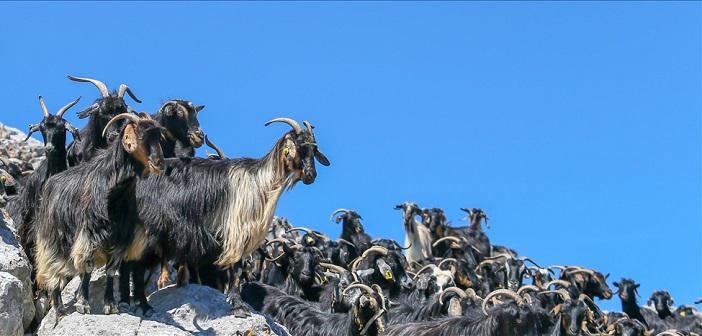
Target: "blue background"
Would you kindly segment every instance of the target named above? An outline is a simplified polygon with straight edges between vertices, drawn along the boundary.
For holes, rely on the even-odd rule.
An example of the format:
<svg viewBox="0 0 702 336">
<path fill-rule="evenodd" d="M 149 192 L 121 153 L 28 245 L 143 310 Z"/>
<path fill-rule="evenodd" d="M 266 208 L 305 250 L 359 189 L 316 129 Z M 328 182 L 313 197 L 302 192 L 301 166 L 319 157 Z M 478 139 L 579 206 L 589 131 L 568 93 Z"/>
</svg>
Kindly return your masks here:
<svg viewBox="0 0 702 336">
<path fill-rule="evenodd" d="M 653 290 L 668 288 L 678 303 L 689 303 L 702 295 L 701 130 L 701 3 L 674 3 L 242 3 L 4 3 L 0 5 L 1 122 L 23 128 L 41 118 L 36 96 L 42 94 L 52 111 L 80 95 L 84 97 L 74 112 L 87 106 L 99 95 L 94 86 L 67 81 L 66 74 L 99 78 L 115 89 L 123 81 L 145 102 L 132 107 L 154 113 L 164 99 L 182 98 L 207 106 L 200 116 L 203 127 L 230 157 L 263 155 L 287 128 L 281 125 L 262 127 L 271 117 L 286 116 L 313 121 L 320 146 L 333 163 L 329 168 L 318 166 L 319 177 L 313 186 L 300 185 L 284 195 L 277 211 L 295 224 L 316 228 L 336 237 L 341 229 L 329 221 L 329 213 L 338 206 L 359 210 L 370 235 L 404 239 L 400 213 L 392 209 L 395 204 L 411 199 L 426 207 L 443 207 L 454 225 L 464 225 L 459 207 L 481 207 L 490 214 L 492 227 L 486 231 L 494 243 L 509 246 L 543 264 L 581 265 L 612 273 L 611 280 L 629 276 L 641 282 L 642 305 Z M 602 306 L 619 309 L 616 297 Z M 69 119 L 79 127 L 85 124 L 69 112 Z"/>
</svg>

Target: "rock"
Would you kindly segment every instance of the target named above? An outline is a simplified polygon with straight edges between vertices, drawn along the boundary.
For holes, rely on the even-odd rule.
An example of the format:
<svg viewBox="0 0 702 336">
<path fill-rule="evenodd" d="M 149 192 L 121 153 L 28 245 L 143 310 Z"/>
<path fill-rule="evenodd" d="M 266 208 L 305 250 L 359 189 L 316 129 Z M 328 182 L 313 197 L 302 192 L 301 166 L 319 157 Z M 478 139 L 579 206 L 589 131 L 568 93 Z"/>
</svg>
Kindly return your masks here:
<svg viewBox="0 0 702 336">
<path fill-rule="evenodd" d="M 74 312 L 60 320 L 54 329 L 55 314 L 52 309 L 43 321 L 37 335 L 185 335 L 275 335 L 290 336 L 285 328 L 276 324 L 270 319 L 262 315 L 254 313 L 250 318 L 242 319 L 230 315 L 231 306 L 226 303 L 224 294 L 212 288 L 198 285 L 191 285 L 180 288 L 169 286 L 152 294 L 148 299 L 154 310 L 154 314 L 148 317 L 125 314 L 111 315 L 99 315 L 102 311 L 102 292 L 100 288 L 104 288 L 104 272 L 95 271 L 91 280 L 91 297 L 90 302 L 92 310 L 97 315 L 82 315 Z M 66 305 L 70 312 L 78 282 L 75 278 L 64 290 L 63 297 Z"/>
<path fill-rule="evenodd" d="M 10 307 L 15 312 L 21 312 L 22 316 L 21 321 L 24 328 L 28 328 L 34 318 L 35 308 L 33 298 L 31 279 L 31 268 L 30 263 L 27 257 L 16 238 L 15 234 L 10 228 L 7 222 L 2 219 L 0 225 L 0 272 L 7 272 L 13 276 L 21 282 L 20 294 L 22 298 L 22 304 L 18 307 Z M 0 310 L 0 314 L 7 313 L 4 311 Z"/>
<path fill-rule="evenodd" d="M 0 335 L 5 335 L 9 336 L 22 335 L 24 330 L 23 323 L 23 286 L 21 281 L 10 273 L 0 271 Z"/>
<path fill-rule="evenodd" d="M 141 323 L 141 319 L 139 317 L 126 314 L 112 315 L 82 315 L 75 312 L 60 320 L 57 326 L 53 328 L 53 320 L 49 322 L 49 318 L 45 318 L 37 333 L 38 336 L 47 335 L 61 336 L 64 335 L 68 336 L 83 335 L 102 335 L 106 336 L 117 335 L 131 336 L 136 335 Z"/>
</svg>

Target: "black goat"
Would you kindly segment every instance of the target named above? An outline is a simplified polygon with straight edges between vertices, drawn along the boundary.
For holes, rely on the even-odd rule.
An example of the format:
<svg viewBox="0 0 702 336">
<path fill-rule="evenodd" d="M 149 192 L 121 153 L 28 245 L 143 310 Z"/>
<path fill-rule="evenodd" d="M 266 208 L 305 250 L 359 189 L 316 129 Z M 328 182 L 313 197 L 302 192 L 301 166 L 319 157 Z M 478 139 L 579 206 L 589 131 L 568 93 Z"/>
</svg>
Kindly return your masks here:
<svg viewBox="0 0 702 336">
<path fill-rule="evenodd" d="M 131 113 L 129 108 L 123 99 L 126 92 L 135 102 L 142 103 L 133 93 L 127 85 L 121 84 L 115 92 L 110 93 L 106 85 L 102 82 L 98 80 L 90 78 L 76 77 L 68 75 L 68 79 L 78 82 L 83 82 L 92 83 L 100 92 L 101 97 L 96 100 L 91 106 L 78 114 L 80 120 L 89 117 L 88 124 L 80 130 L 80 142 L 74 141 L 69 145 L 67 155 L 69 166 L 74 166 L 83 161 L 90 161 L 98 149 L 104 148 L 118 136 L 121 128 L 121 123 L 114 123 L 106 132 L 104 130 L 109 121 L 116 115 L 124 113 Z"/>
<path fill-rule="evenodd" d="M 446 336 L 487 336 L 520 335 L 529 336 L 544 335 L 551 327 L 551 321 L 546 312 L 539 308 L 531 306 L 515 293 L 510 291 L 502 290 L 490 294 L 483 303 L 484 316 L 480 318 L 470 317 L 459 317 L 423 322 L 418 322 L 392 325 L 388 327 L 386 335 L 393 336 L 441 335 Z M 487 310 L 486 305 L 492 298 L 499 295 L 509 296 L 508 300 L 499 305 Z"/>
<path fill-rule="evenodd" d="M 344 290 L 344 295 L 355 289 L 361 291 L 351 310 L 346 314 L 322 312 L 313 304 L 294 296 L 288 295 L 276 288 L 259 283 L 249 283 L 242 286 L 242 298 L 256 310 L 269 314 L 277 321 L 286 326 L 292 335 L 301 336 L 337 336 L 341 335 L 358 336 L 363 336 L 383 335 L 386 323 L 386 300 L 377 286 L 370 287 L 360 284 L 351 285 Z"/>
<path fill-rule="evenodd" d="M 618 295 L 621 300 L 622 310 L 625 313 L 631 318 L 640 321 L 648 329 L 648 324 L 642 314 L 638 305 L 636 297 L 639 296 L 638 291 L 640 285 L 633 280 L 624 278 L 618 282 L 614 282 L 613 285 L 618 288 Z"/>
<path fill-rule="evenodd" d="M 287 294 L 297 296 L 309 301 L 319 301 L 319 297 L 321 288 L 315 284 L 316 277 L 321 255 L 321 251 L 315 247 L 303 246 L 298 244 L 290 246 L 285 240 L 274 240 L 268 243 L 276 242 L 280 242 L 283 250 L 283 255 L 276 256 L 273 260 L 277 260 L 283 257 L 287 259 L 283 277 L 285 278 L 283 289 Z"/>
<path fill-rule="evenodd" d="M 27 179 L 17 198 L 9 204 L 8 211 L 18 229 L 18 234 L 20 242 L 32 265 L 35 265 L 34 255 L 35 247 L 35 213 L 39 210 L 41 191 L 46 180 L 53 175 L 67 169 L 66 148 L 66 131 L 71 132 L 75 140 L 80 141 L 79 131 L 63 118 L 64 113 L 79 101 L 80 97 L 59 109 L 54 116 L 50 114 L 41 95 L 39 101 L 43 116 L 42 120 L 37 124 L 30 125 L 26 140 L 35 132 L 39 131 L 43 139 L 46 158 L 39 166 Z M 32 279 L 35 274 L 35 268 L 32 268 Z"/>
<path fill-rule="evenodd" d="M 88 302 L 90 273 L 95 266 L 106 263 L 107 280 L 104 313 L 116 313 L 112 289 L 112 277 L 121 261 L 138 255 L 144 244 L 143 229 L 139 229 L 134 190 L 138 177 L 153 173 L 158 174 L 163 168 L 163 158 L 159 143 L 162 130 L 147 114 L 137 115 L 126 113 L 116 116 L 107 123 L 106 130 L 115 122 L 124 119 L 129 120 L 120 133 L 119 141 L 113 142 L 107 149 L 97 152 L 95 159 L 54 175 L 47 180 L 44 187 L 36 224 L 37 266 L 36 285 L 51 292 L 53 304 L 57 312 L 57 319 L 65 313 L 60 293 L 60 281 L 77 275 L 81 275 L 81 285 L 75 308 L 79 313 L 91 313 Z"/>
<path fill-rule="evenodd" d="M 376 246 L 372 246 L 353 262 L 351 268 L 351 272 L 358 274 L 361 281 L 367 284 L 376 284 L 386 291 L 389 298 L 394 299 L 414 288 L 413 282 L 406 272 L 407 264 L 405 257 L 397 251 L 391 251 L 382 247 Z"/>
<path fill-rule="evenodd" d="M 335 210 L 330 217 L 337 224 L 341 222 L 342 226 L 342 232 L 340 238 L 344 240 L 352 243 L 358 256 L 366 250 L 371 247 L 371 238 L 367 233 L 366 235 L 361 219 L 363 218 L 355 211 L 341 208 Z"/>
<path fill-rule="evenodd" d="M 199 112 L 205 107 L 204 105 L 194 106 L 191 101 L 179 100 L 169 100 L 163 104 L 157 113 L 151 117 L 166 129 L 161 145 L 165 158 L 182 157 L 194 157 L 195 153 L 195 148 L 201 147 L 204 141 L 204 133 L 201 128 L 197 117 Z"/>
<path fill-rule="evenodd" d="M 597 298 L 606 300 L 612 297 L 612 291 L 607 284 L 607 280 L 610 274 L 604 275 L 597 271 L 576 266 L 570 266 L 566 267 L 560 266 L 551 266 L 551 268 L 561 268 L 560 279 L 563 280 L 568 281 L 574 285 L 578 290 L 581 293 L 585 294 L 591 298 Z"/>
<path fill-rule="evenodd" d="M 306 131 L 294 120 L 287 118 L 277 118 L 265 123 L 282 122 L 294 128 L 278 140 L 271 150 L 262 159 L 212 160 L 193 158 L 166 159 L 167 168 L 164 176 L 153 176 L 138 183 L 137 192 L 139 216 L 145 227 L 148 240 L 148 250 L 155 251 L 163 261 L 172 259 L 179 265 L 194 265 L 213 264 L 220 267 L 231 267 L 260 246 L 271 224 L 278 199 L 284 190 L 292 187 L 300 180 L 307 185 L 313 183 L 316 177 L 315 158 L 323 165 L 329 165 L 329 161 L 319 150 L 310 124 L 305 121 Z M 247 308 L 239 302 L 237 286 L 229 286 L 229 301 L 235 305 L 236 314 L 240 316 L 248 314 Z M 210 256 L 215 256 L 213 262 L 208 261 Z M 134 293 L 143 298 L 145 293 Z"/>
</svg>

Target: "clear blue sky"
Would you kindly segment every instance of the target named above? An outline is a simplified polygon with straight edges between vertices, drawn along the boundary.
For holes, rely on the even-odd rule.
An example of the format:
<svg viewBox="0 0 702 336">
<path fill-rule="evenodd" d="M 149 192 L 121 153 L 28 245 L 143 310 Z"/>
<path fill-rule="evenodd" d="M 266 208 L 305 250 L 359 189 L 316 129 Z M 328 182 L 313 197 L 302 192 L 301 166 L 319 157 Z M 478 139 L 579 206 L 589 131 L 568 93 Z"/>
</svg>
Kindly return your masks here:
<svg viewBox="0 0 702 336">
<path fill-rule="evenodd" d="M 401 215 L 392 207 L 409 199 L 427 207 L 443 207 L 455 225 L 462 225 L 460 207 L 484 207 L 492 219 L 488 234 L 494 243 L 508 245 L 544 264 L 576 264 L 612 273 L 612 278 L 631 277 L 641 282 L 642 303 L 654 289 L 668 288 L 678 303 L 689 303 L 702 295 L 701 128 L 701 3 L 674 3 L 455 3 L 155 3 L 4 3 L 0 5 L 1 122 L 23 127 L 41 117 L 36 95 L 42 94 L 52 111 L 82 94 L 81 109 L 99 95 L 94 87 L 67 81 L 66 74 L 99 78 L 113 88 L 125 81 L 144 102 L 133 107 L 153 113 L 164 99 L 185 98 L 207 106 L 200 116 L 204 128 L 229 156 L 262 156 L 286 129 L 282 126 L 262 127 L 270 117 L 286 116 L 313 121 L 320 146 L 333 163 L 329 168 L 318 166 L 318 178 L 313 186 L 300 185 L 284 195 L 277 212 L 294 222 L 338 236 L 339 228 L 327 220 L 330 212 L 339 206 L 359 210 L 371 235 L 403 239 Z M 85 124 L 69 112 L 69 118 L 76 126 Z M 605 308 L 619 307 L 618 299 L 604 304 Z"/>
</svg>

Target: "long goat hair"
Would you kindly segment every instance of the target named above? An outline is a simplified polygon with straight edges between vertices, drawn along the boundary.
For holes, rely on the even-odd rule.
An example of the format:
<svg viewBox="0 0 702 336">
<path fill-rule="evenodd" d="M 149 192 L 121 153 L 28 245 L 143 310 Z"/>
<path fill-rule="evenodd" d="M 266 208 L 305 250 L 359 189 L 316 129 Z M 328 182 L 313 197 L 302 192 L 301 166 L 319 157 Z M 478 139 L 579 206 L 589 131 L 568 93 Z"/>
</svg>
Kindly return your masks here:
<svg viewBox="0 0 702 336">
<path fill-rule="evenodd" d="M 94 264 L 109 263 L 107 268 L 115 268 L 130 250 L 138 222 L 136 207 L 135 189 L 137 176 L 161 169 L 163 157 L 158 143 L 162 129 L 144 113 L 141 119 L 131 114 L 120 114 L 109 122 L 127 118 L 136 123 L 124 126 L 120 137 L 123 141 L 114 141 L 107 149 L 97 152 L 95 159 L 54 175 L 46 182 L 42 196 L 42 201 L 37 218 L 37 285 L 41 288 L 52 290 L 56 305 L 61 309 L 60 296 L 56 297 L 61 280 L 81 274 L 86 284 Z M 145 139 L 141 143 L 135 139 Z"/>
</svg>

